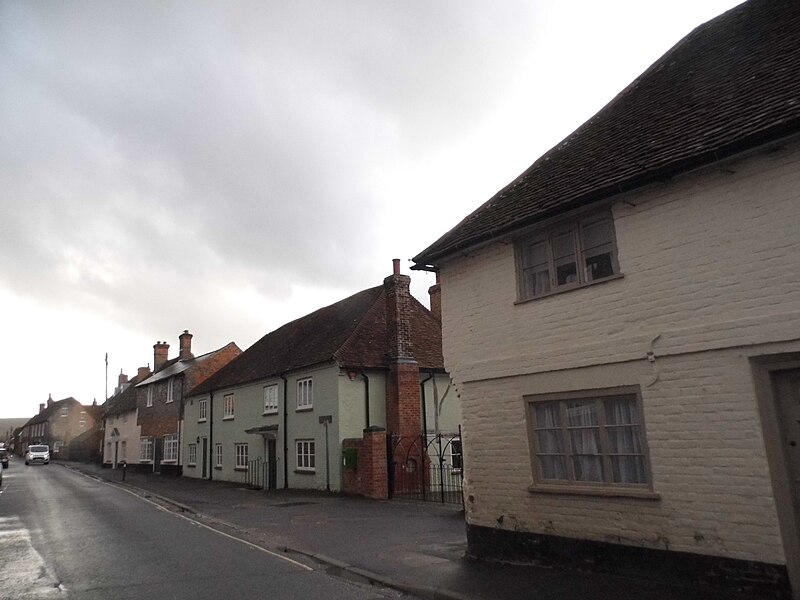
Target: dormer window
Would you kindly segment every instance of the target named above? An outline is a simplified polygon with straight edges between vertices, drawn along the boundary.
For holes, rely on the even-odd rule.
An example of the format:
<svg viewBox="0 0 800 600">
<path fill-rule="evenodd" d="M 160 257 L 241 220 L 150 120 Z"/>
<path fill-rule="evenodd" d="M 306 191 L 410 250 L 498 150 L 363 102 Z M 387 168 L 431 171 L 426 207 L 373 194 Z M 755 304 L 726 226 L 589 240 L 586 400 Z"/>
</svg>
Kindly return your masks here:
<svg viewBox="0 0 800 600">
<path fill-rule="evenodd" d="M 550 227 L 537 230 L 518 240 L 516 244 L 519 300 L 526 300 L 587 285 L 612 278 L 619 274 L 613 221 L 610 213 L 605 211 L 567 221 L 560 222 Z"/>
</svg>

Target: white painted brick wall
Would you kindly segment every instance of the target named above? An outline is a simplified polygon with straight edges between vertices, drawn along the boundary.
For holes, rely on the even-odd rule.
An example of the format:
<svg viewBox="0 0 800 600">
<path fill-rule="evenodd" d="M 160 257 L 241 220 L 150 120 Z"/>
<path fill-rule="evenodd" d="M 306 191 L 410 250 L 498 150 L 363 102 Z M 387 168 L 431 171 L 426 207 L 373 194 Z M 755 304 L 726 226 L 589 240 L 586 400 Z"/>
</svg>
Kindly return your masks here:
<svg viewBox="0 0 800 600">
<path fill-rule="evenodd" d="M 496 243 L 442 265 L 442 290 L 445 362 L 459 389 L 463 404 L 465 453 L 469 523 L 778 563 L 784 560 L 748 357 L 800 349 L 800 148 L 795 147 L 726 164 L 724 169 L 690 175 L 622 199 L 613 206 L 622 279 L 517 305 L 513 244 Z M 522 395 L 526 394 L 640 384 L 654 484 L 662 499 L 652 500 L 533 494 L 526 489 L 532 480 Z M 658 358 L 654 366 L 646 361 L 646 352 L 652 348 Z"/>
</svg>

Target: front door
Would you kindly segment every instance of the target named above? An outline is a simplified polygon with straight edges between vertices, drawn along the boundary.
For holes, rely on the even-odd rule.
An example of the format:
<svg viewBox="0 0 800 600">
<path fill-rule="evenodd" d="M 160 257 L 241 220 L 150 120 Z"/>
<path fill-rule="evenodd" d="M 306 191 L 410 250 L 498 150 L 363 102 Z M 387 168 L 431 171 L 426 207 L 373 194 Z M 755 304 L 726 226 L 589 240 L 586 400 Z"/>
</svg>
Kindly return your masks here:
<svg viewBox="0 0 800 600">
<path fill-rule="evenodd" d="M 203 479 L 207 478 L 208 472 L 207 474 L 208 456 L 208 441 L 206 437 L 202 437 L 202 477 Z"/>
<path fill-rule="evenodd" d="M 267 460 L 268 462 L 268 476 L 267 489 L 273 490 L 277 488 L 277 467 L 276 444 L 276 440 L 273 438 L 269 438 L 267 442 L 268 454 Z"/>
<path fill-rule="evenodd" d="M 773 374 L 775 389 L 777 396 L 779 415 L 779 421 L 781 425 L 781 439 L 786 465 L 795 516 L 795 523 L 800 524 L 800 370 L 791 370 L 787 371 L 778 371 Z"/>
</svg>

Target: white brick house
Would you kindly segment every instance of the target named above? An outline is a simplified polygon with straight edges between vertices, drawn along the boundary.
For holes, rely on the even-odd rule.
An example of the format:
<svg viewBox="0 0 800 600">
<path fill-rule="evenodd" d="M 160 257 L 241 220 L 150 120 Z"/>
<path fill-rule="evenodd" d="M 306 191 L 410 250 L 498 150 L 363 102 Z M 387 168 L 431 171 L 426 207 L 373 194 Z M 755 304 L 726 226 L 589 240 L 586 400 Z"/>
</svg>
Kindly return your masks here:
<svg viewBox="0 0 800 600">
<path fill-rule="evenodd" d="M 751 1 L 696 29 L 593 118 L 415 259 L 416 268 L 436 270 L 441 276 L 444 359 L 462 399 L 469 553 L 479 558 L 530 558 L 564 560 L 609 570 L 732 586 L 758 593 L 800 595 L 800 203 L 800 4 Z"/>
</svg>

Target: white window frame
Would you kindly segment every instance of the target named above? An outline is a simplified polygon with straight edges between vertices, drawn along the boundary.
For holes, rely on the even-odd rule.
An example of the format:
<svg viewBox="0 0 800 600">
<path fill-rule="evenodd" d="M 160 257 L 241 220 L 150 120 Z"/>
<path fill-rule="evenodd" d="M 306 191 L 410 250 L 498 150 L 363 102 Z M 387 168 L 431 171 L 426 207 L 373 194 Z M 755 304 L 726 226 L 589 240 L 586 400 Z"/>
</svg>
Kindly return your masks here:
<svg viewBox="0 0 800 600">
<path fill-rule="evenodd" d="M 153 405 L 153 387 L 154 386 L 150 385 L 146 387 L 146 406 L 148 407 L 152 407 Z"/>
<path fill-rule="evenodd" d="M 463 470 L 463 445 L 460 437 L 454 437 L 449 441 L 450 453 L 450 463 L 454 472 L 459 473 Z"/>
<path fill-rule="evenodd" d="M 203 422 L 207 421 L 207 415 L 208 399 L 203 398 L 198 401 L 198 422 Z"/>
<path fill-rule="evenodd" d="M 299 472 L 315 472 L 315 439 L 296 439 L 296 470 Z"/>
<path fill-rule="evenodd" d="M 531 466 L 534 483 L 528 491 L 653 498 L 660 497 L 653 492 L 652 478 L 640 390 L 638 386 L 621 387 L 525 396 Z M 639 460 L 644 481 L 634 482 L 614 481 L 613 459 L 621 460 L 626 457 Z M 631 403 L 636 417 L 634 423 L 607 423 L 607 402 L 620 401 Z M 600 457 L 601 481 L 592 481 L 576 477 L 576 465 L 581 456 Z M 597 424 L 570 426 L 568 414 L 569 403 L 593 406 Z M 613 431 L 626 428 L 635 435 L 640 452 L 612 452 Z M 598 445 L 598 451 L 587 455 L 574 451 L 573 434 L 581 430 L 594 430 L 597 435 L 590 438 Z M 553 408 L 557 407 L 558 424 L 537 423 L 537 406 L 543 408 L 545 404 Z M 564 473 L 564 478 L 546 478 L 542 459 L 547 457 L 558 461 Z M 541 440 L 549 438 L 560 444 L 561 453 L 549 453 L 542 451 Z"/>
<path fill-rule="evenodd" d="M 197 443 L 190 443 L 188 446 L 188 453 L 187 466 L 196 466 L 197 462 Z"/>
<path fill-rule="evenodd" d="M 515 240 L 515 246 L 518 298 L 520 302 L 538 298 L 586 286 L 620 277 L 614 220 L 609 209 L 601 211 L 593 211 L 556 222 L 528 233 Z M 575 264 L 575 273 L 564 276 L 564 281 L 560 281 L 558 258 L 555 254 L 557 245 L 557 238 L 570 238 L 564 240 L 571 248 L 571 256 L 573 260 L 564 260 L 561 266 Z M 594 248 L 585 248 L 586 238 L 585 229 L 604 223 L 608 226 L 609 240 Z M 611 273 L 595 277 L 593 273 L 594 268 L 599 267 L 599 261 L 590 261 L 593 257 L 607 256 Z M 540 260 L 545 262 L 529 263 L 533 246 L 540 246 Z M 539 291 L 532 281 L 546 283 L 547 289 Z M 542 277 L 536 278 L 538 272 Z"/>
<path fill-rule="evenodd" d="M 169 434 L 162 437 L 162 463 L 176 463 L 178 460 L 178 434 Z"/>
<path fill-rule="evenodd" d="M 233 393 L 223 395 L 223 420 L 229 420 L 234 419 L 235 413 L 235 397 Z"/>
<path fill-rule="evenodd" d="M 140 437 L 140 453 L 139 462 L 150 463 L 153 461 L 153 438 L 148 436 Z"/>
<path fill-rule="evenodd" d="M 173 388 L 173 383 L 172 381 L 168 379 L 166 383 L 166 391 L 167 389 L 166 399 L 165 403 L 172 403 L 174 400 L 173 393 L 174 395 Z"/>
<path fill-rule="evenodd" d="M 220 469 L 223 467 L 223 446 L 220 442 L 215 445 L 215 468 Z"/>
<path fill-rule="evenodd" d="M 248 466 L 249 458 L 249 445 L 246 443 L 237 443 L 234 445 L 235 451 L 235 470 L 247 470 Z"/>
<path fill-rule="evenodd" d="M 278 413 L 278 384 L 270 384 L 263 387 L 263 398 L 264 402 L 263 413 L 265 415 Z"/>
<path fill-rule="evenodd" d="M 300 411 L 313 409 L 313 379 L 310 377 L 306 378 L 300 379 L 297 382 L 297 405 L 296 410 Z"/>
</svg>

